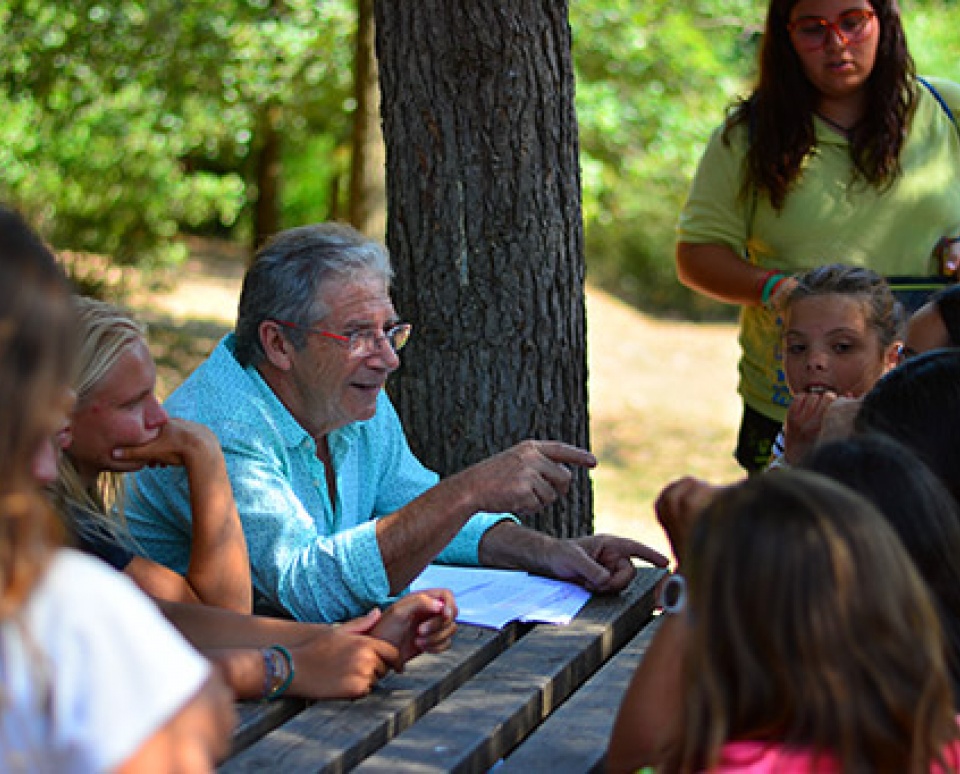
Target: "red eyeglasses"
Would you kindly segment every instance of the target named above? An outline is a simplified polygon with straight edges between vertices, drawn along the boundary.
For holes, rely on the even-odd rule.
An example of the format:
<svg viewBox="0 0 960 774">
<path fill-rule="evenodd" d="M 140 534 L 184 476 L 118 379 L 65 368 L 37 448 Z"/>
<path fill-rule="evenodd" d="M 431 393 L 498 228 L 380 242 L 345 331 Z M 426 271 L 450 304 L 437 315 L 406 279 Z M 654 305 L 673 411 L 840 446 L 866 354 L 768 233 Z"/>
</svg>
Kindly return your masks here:
<svg viewBox="0 0 960 774">
<path fill-rule="evenodd" d="M 289 328 L 315 334 L 338 342 L 346 346 L 351 356 L 356 357 L 366 357 L 378 352 L 384 340 L 396 354 L 408 341 L 412 331 L 412 325 L 408 323 L 396 323 L 386 330 L 366 329 L 344 334 L 338 334 L 320 329 L 276 319 L 272 321 L 279 325 Z"/>
<path fill-rule="evenodd" d="M 843 45 L 858 44 L 871 33 L 876 15 L 873 10 L 864 8 L 846 10 L 840 14 L 836 23 L 830 21 L 822 17 L 803 17 L 788 24 L 787 28 L 798 47 L 806 51 L 816 51 L 826 46 L 831 30 Z"/>
</svg>

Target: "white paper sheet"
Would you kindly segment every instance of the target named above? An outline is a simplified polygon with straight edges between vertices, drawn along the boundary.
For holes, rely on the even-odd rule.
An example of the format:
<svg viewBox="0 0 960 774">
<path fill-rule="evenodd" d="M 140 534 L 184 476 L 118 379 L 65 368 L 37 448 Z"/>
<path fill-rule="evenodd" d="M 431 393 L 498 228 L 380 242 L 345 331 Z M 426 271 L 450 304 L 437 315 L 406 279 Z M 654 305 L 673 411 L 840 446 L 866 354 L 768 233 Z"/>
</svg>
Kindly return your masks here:
<svg viewBox="0 0 960 774">
<path fill-rule="evenodd" d="M 445 565 L 430 565 L 411 585 L 411 590 L 443 587 L 453 591 L 459 610 L 457 622 L 499 629 L 511 621 L 563 624 L 569 623 L 591 596 L 589 592 L 574 584 L 533 575 L 523 572 L 470 567 L 457 567 Z"/>
</svg>

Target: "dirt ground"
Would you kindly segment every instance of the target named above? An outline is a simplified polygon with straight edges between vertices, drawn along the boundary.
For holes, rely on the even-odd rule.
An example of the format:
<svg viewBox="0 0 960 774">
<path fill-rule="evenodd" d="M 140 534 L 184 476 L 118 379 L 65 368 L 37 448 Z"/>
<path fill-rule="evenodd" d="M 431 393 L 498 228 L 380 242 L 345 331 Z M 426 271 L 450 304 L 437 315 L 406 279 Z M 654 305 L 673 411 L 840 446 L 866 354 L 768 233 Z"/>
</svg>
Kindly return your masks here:
<svg viewBox="0 0 960 774">
<path fill-rule="evenodd" d="M 729 324 L 702 324 L 657 320 L 636 311 L 600 290 L 587 288 L 589 390 L 592 446 L 601 463 L 594 473 L 596 531 L 631 536 L 666 551 L 667 544 L 653 516 L 652 503 L 663 484 L 683 474 L 693 474 L 716 481 L 732 481 L 739 471 L 731 455 L 740 408 L 735 390 L 737 349 L 735 327 Z M 179 272 L 169 291 L 138 294 L 130 303 L 152 326 L 151 342 L 159 368 L 159 390 L 164 395 L 177 385 L 184 362 L 199 362 L 234 321 L 243 264 L 238 258 L 225 255 L 191 260 Z"/>
</svg>

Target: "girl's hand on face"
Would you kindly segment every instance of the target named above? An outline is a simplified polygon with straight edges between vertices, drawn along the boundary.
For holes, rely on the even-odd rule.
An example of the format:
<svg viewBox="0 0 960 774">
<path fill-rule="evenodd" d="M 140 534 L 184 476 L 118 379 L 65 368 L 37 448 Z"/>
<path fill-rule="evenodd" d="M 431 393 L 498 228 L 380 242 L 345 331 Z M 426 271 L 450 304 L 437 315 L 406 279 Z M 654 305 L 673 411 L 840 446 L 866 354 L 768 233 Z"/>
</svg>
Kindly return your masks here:
<svg viewBox="0 0 960 774">
<path fill-rule="evenodd" d="M 822 393 L 802 393 L 795 396 L 788 410 L 784 426 L 785 458 L 788 463 L 797 464 L 819 439 L 827 410 L 840 397 L 830 390 Z"/>
<path fill-rule="evenodd" d="M 128 472 L 138 470 L 146 466 L 187 466 L 192 462 L 213 455 L 221 454 L 219 443 L 212 431 L 204 425 L 171 417 L 161 428 L 156 438 L 138 446 L 120 447 L 113 451 L 113 459 L 127 464 L 123 466 Z"/>
</svg>

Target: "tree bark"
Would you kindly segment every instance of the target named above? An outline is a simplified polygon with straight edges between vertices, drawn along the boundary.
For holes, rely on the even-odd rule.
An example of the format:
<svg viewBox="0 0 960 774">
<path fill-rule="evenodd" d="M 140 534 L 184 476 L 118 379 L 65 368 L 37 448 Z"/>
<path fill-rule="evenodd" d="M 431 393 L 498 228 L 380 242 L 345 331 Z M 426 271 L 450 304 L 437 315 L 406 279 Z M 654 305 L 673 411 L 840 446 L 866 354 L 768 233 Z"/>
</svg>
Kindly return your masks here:
<svg viewBox="0 0 960 774">
<path fill-rule="evenodd" d="M 352 154 L 349 211 L 350 223 L 369 237 L 383 241 L 386 229 L 385 155 L 380 122 L 379 102 L 380 98 L 375 50 L 373 0 L 357 0 L 358 13 L 354 68 L 354 89 L 356 108 L 353 119 Z"/>
<path fill-rule="evenodd" d="M 280 230 L 280 200 L 282 165 L 282 155 L 281 138 L 277 127 L 280 117 L 280 108 L 276 105 L 269 105 L 261 111 L 258 128 L 259 144 L 255 167 L 257 194 L 254 213 L 253 254 L 266 241 Z"/>
<path fill-rule="evenodd" d="M 553 438 L 589 447 L 583 241 L 574 82 L 567 2 L 552 0 L 474 0 L 466 4 L 439 0 L 375 0 L 376 34 L 387 158 L 388 243 L 396 271 L 394 298 L 399 314 L 414 323 L 414 335 L 390 387 L 415 453 L 440 474 L 449 474 L 526 438 Z M 577 470 L 570 495 L 527 523 L 554 535 L 569 536 L 592 532 L 592 493 L 587 473 Z"/>
</svg>

